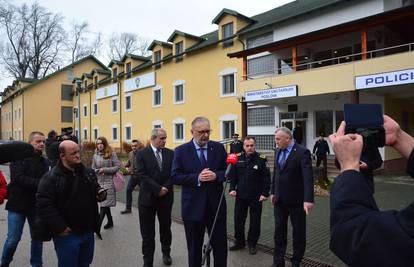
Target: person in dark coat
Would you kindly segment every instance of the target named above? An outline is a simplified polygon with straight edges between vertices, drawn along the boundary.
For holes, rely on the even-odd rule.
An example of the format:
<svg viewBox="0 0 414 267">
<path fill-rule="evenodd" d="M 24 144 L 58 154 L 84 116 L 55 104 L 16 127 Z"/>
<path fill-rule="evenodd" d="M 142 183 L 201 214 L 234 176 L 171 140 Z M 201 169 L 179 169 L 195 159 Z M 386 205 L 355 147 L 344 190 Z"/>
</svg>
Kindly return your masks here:
<svg viewBox="0 0 414 267">
<path fill-rule="evenodd" d="M 243 150 L 243 143 L 240 139 L 239 141 L 239 136 L 236 132 L 233 136 L 233 140 L 230 144 L 230 153 L 241 153 Z"/>
<path fill-rule="evenodd" d="M 331 189 L 331 229 L 330 250 L 349 266 L 380 267 L 394 266 L 405 267 L 413 266 L 414 260 L 414 202 L 399 211 L 393 210 L 383 211 L 379 210 L 368 182 L 363 176 L 360 170 L 360 159 L 363 146 L 363 138 L 357 134 L 345 134 L 345 122 L 342 123 L 337 132 L 330 136 L 330 140 L 341 167 L 341 173 L 335 180 Z M 407 168 L 407 173 L 414 178 L 414 139 L 402 130 L 398 124 L 388 116 L 384 116 L 384 125 L 386 136 L 386 145 L 391 146 L 399 152 L 403 157 L 408 159 Z"/>
<path fill-rule="evenodd" d="M 7 237 L 4 244 L 1 262 L 1 266 L 9 266 L 20 240 L 26 219 L 28 221 L 30 229 L 33 230 L 35 218 L 35 196 L 38 185 L 42 177 L 49 169 L 48 162 L 42 155 L 45 145 L 45 137 L 43 133 L 39 132 L 32 132 L 29 136 L 29 142 L 33 147 L 35 152 L 32 157 L 19 161 L 15 161 L 10 164 L 10 183 L 8 187 L 8 200 L 6 204 L 6 210 L 8 210 L 8 228 Z M 32 235 L 30 265 L 33 266 L 42 266 L 42 243 L 34 240 Z"/>
<path fill-rule="evenodd" d="M 245 224 L 248 210 L 250 209 L 250 221 L 247 241 L 249 249 L 249 253 L 253 255 L 257 253 L 256 247 L 260 234 L 262 207 L 262 203 L 268 199 L 270 187 L 270 172 L 267 166 L 267 161 L 266 157 L 256 152 L 256 141 L 254 137 L 248 136 L 244 139 L 243 146 L 244 152 L 238 154 L 238 159 L 235 166 L 230 173 L 229 177 L 231 180 L 229 195 L 236 198 L 235 203 L 234 215 L 235 239 L 234 245 L 229 248 L 230 251 L 245 248 Z"/>
<path fill-rule="evenodd" d="M 313 179 L 313 175 L 310 151 L 304 147 L 294 142 L 291 131 L 285 127 L 278 127 L 275 133 L 275 142 L 277 146 L 275 153 L 275 160 L 273 177 L 271 187 L 271 200 L 274 205 L 275 231 L 274 240 L 275 242 L 273 267 L 284 267 L 286 263 L 284 259 L 287 245 L 287 221 L 290 216 L 293 234 L 293 244 L 292 267 L 299 267 L 305 251 L 306 243 L 306 216 L 313 207 L 314 198 Z"/>
<path fill-rule="evenodd" d="M 92 263 L 94 250 L 94 231 L 100 239 L 100 220 L 97 203 L 106 199 L 106 191 L 99 186 L 95 172 L 91 169 L 87 168 L 81 163 L 79 146 L 73 141 L 65 140 L 59 146 L 59 151 L 60 159 L 55 167 L 43 177 L 39 185 L 36 196 L 36 211 L 41 220 L 46 226 L 52 236 L 54 245 L 58 260 L 58 267 L 83 267 L 88 266 Z"/>
<path fill-rule="evenodd" d="M 155 217 L 158 217 L 159 224 L 160 238 L 164 264 L 169 265 L 173 263 L 170 255 L 172 239 L 171 224 L 171 214 L 174 196 L 173 195 L 173 185 L 170 178 L 171 174 L 171 168 L 174 152 L 165 147 L 167 135 L 165 130 L 160 128 L 154 128 L 151 133 L 150 145 L 143 149 L 137 152 L 134 174 L 140 181 L 140 189 L 138 201 L 139 216 L 142 239 L 142 250 L 144 263 L 144 267 L 152 267 L 155 248 Z"/>
<path fill-rule="evenodd" d="M 226 203 L 224 199 L 219 208 L 220 197 L 223 192 L 223 183 L 225 180 L 226 160 L 227 154 L 223 145 L 217 142 L 210 141 L 210 123 L 208 119 L 204 117 L 196 117 L 191 124 L 191 131 L 193 138 L 190 142 L 181 145 L 175 149 L 172 170 L 172 180 L 174 184 L 181 185 L 182 194 L 181 201 L 182 213 L 187 243 L 189 267 L 200 267 L 202 259 L 202 250 L 206 227 L 211 239 L 211 244 L 213 252 L 215 266 L 227 267 L 227 240 Z M 214 231 L 212 233 L 212 227 L 216 211 L 218 215 Z"/>
<path fill-rule="evenodd" d="M 316 153 L 316 167 L 319 167 L 322 162 L 323 164 L 323 180 L 327 185 L 329 182 L 327 174 L 327 157 L 330 153 L 330 151 L 329 146 L 327 142 L 324 138 L 324 133 L 320 133 L 320 135 L 319 139 L 315 142 L 312 153 L 315 155 Z"/>
<path fill-rule="evenodd" d="M 59 159 L 58 150 L 58 146 L 60 142 L 58 140 L 58 136 L 56 131 L 55 130 L 51 130 L 48 134 L 48 136 L 45 143 L 46 149 L 45 148 L 46 156 L 47 158 L 52 169 L 54 167 Z"/>
<path fill-rule="evenodd" d="M 297 144 L 302 144 L 303 138 L 303 130 L 302 126 L 300 122 L 296 121 L 296 125 L 294 129 L 293 130 L 293 134 L 292 132 L 293 138 Z"/>
</svg>

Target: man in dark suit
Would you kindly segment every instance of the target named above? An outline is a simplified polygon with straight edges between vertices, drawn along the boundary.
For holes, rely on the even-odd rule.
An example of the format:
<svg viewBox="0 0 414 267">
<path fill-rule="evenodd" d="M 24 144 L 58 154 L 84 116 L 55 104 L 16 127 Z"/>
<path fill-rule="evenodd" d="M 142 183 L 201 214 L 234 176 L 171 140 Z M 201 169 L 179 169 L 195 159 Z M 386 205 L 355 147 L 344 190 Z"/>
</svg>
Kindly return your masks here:
<svg viewBox="0 0 414 267">
<path fill-rule="evenodd" d="M 287 220 L 290 215 L 293 233 L 293 249 L 292 266 L 299 267 L 304 254 L 306 243 L 306 217 L 313 205 L 314 200 L 313 181 L 313 175 L 310 151 L 304 147 L 294 142 L 291 131 L 285 127 L 279 127 L 275 133 L 275 142 L 277 146 L 275 157 L 274 172 L 271 187 L 271 200 L 274 205 L 275 227 L 275 236 L 274 261 L 273 266 L 278 267 L 286 266 L 284 259 L 287 243 Z"/>
<path fill-rule="evenodd" d="M 362 136 L 355 134 L 345 134 L 345 122 L 342 123 L 337 132 L 329 137 L 341 168 L 341 173 L 335 180 L 331 189 L 331 234 L 330 249 L 349 266 L 379 267 L 384 266 L 413 266 L 414 258 L 414 202 L 401 211 L 390 210 L 386 211 L 379 211 L 368 181 L 364 177 L 360 169 L 360 160 L 363 143 Z M 414 139 L 402 130 L 398 124 L 388 116 L 384 116 L 384 125 L 386 136 L 386 145 L 391 146 L 399 152 L 403 157 L 408 159 L 407 173 L 414 177 Z"/>
<path fill-rule="evenodd" d="M 226 218 L 226 204 L 224 199 L 220 207 L 218 207 L 220 196 L 223 190 L 222 184 L 225 180 L 226 158 L 227 154 L 222 144 L 209 140 L 211 131 L 209 120 L 204 117 L 196 117 L 191 124 L 191 131 L 193 138 L 191 141 L 176 148 L 175 151 L 172 172 L 172 179 L 174 183 L 182 186 L 182 218 L 184 222 L 188 252 L 189 267 L 197 267 L 201 266 L 203 241 L 206 227 L 211 237 L 211 243 L 213 251 L 214 261 L 214 266 L 219 267 L 227 267 L 227 241 Z M 218 217 L 213 234 L 211 232 L 212 226 L 215 214 L 218 209 Z"/>
<path fill-rule="evenodd" d="M 142 234 L 142 250 L 144 262 L 144 267 L 152 267 L 155 247 L 155 216 L 157 215 L 160 227 L 160 237 L 164 264 L 171 265 L 172 261 L 170 254 L 172 238 L 171 227 L 171 213 L 173 201 L 173 186 L 170 179 L 171 166 L 174 153 L 172 150 L 165 148 L 167 135 L 165 130 L 160 128 L 154 128 L 151 133 L 150 145 L 137 153 L 135 169 L 134 173 L 141 182 L 141 187 L 138 202 L 141 236 Z"/>
<path fill-rule="evenodd" d="M 233 136 L 233 140 L 230 144 L 230 153 L 241 153 L 243 150 L 243 143 L 240 139 L 239 141 L 239 135 L 236 133 L 234 133 Z"/>
</svg>

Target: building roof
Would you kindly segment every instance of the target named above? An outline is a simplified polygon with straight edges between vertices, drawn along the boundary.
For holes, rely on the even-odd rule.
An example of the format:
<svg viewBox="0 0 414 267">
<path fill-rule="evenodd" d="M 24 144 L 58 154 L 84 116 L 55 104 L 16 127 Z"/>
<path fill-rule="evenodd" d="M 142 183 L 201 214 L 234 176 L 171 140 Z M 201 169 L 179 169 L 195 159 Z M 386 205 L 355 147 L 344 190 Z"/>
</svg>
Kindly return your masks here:
<svg viewBox="0 0 414 267">
<path fill-rule="evenodd" d="M 98 69 L 96 68 L 92 70 L 90 74 L 93 75 L 94 73 L 105 74 L 110 75 L 111 73 L 112 72 L 108 69 Z"/>
<path fill-rule="evenodd" d="M 111 68 L 113 64 L 123 66 L 124 63 L 123 62 L 118 60 L 112 59 L 108 65 L 109 68 Z"/>
<path fill-rule="evenodd" d="M 173 42 L 173 41 L 177 35 L 180 36 L 187 38 L 196 40 L 200 41 L 205 40 L 201 37 L 190 34 L 177 30 L 175 30 L 170 36 L 167 41 L 169 42 Z"/>
<path fill-rule="evenodd" d="M 295 1 L 251 17 L 255 22 L 241 30 L 238 34 L 240 35 L 252 32 L 264 27 L 268 26 L 288 20 L 320 9 L 343 2 L 348 2 L 354 0 L 311 0 L 313 1 L 305 0 L 297 0 Z"/>
<path fill-rule="evenodd" d="M 151 60 L 151 56 L 142 56 L 129 53 L 127 54 L 126 54 L 122 57 L 121 62 L 126 62 L 124 61 L 128 58 L 131 58 L 137 60 L 146 61 Z"/>
<path fill-rule="evenodd" d="M 220 21 L 223 16 L 227 14 L 232 15 L 236 17 L 251 23 L 255 22 L 255 20 L 242 14 L 230 9 L 224 8 L 212 21 L 212 23 L 217 24 L 219 24 Z"/>
<path fill-rule="evenodd" d="M 172 44 L 165 42 L 157 40 L 153 40 L 151 44 L 149 45 L 148 50 L 152 50 L 153 49 L 155 45 L 160 45 L 164 47 L 172 48 Z"/>
</svg>

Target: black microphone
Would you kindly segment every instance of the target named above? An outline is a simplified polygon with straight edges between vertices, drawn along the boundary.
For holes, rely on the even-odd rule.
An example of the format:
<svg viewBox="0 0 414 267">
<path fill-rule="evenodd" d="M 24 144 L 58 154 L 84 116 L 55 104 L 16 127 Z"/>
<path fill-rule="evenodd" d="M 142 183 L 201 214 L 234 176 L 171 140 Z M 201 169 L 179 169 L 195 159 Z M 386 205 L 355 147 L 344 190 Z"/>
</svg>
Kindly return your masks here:
<svg viewBox="0 0 414 267">
<path fill-rule="evenodd" d="M 227 157 L 226 162 L 228 165 L 225 172 L 225 177 L 229 177 L 228 176 L 231 170 L 233 165 L 235 165 L 238 159 L 236 154 L 232 153 L 234 154 L 229 154 Z"/>
<path fill-rule="evenodd" d="M 27 143 L 19 141 L 9 141 L 11 142 L 0 143 L 0 164 L 3 163 L 15 161 L 24 159 L 30 157 L 34 156 L 34 150 L 33 146 Z"/>
</svg>

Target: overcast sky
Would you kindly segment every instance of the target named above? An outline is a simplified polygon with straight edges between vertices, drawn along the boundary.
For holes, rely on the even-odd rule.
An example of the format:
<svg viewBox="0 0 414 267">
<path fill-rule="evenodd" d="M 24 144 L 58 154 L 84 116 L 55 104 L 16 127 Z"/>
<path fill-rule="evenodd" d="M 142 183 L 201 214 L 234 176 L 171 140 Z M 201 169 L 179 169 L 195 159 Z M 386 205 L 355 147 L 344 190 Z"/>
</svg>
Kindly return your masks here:
<svg viewBox="0 0 414 267">
<path fill-rule="evenodd" d="M 211 23 L 214 17 L 224 8 L 232 9 L 247 16 L 253 16 L 287 3 L 294 0 L 258 0 L 254 1 L 244 0 L 208 0 L 204 1 L 194 0 L 154 0 L 150 1 L 128 0 L 107 1 L 89 0 L 72 0 L 68 1 L 46 0 L 38 0 L 39 4 L 53 12 L 62 14 L 65 18 L 65 23 L 68 24 L 74 20 L 79 21 L 87 21 L 90 26 L 90 30 L 94 32 L 102 32 L 104 40 L 113 32 L 132 32 L 152 40 L 157 39 L 165 42 L 175 29 L 195 35 L 201 35 L 213 31 L 217 29 L 217 25 Z M 0 80 L 0 90 L 11 84 L 12 79 L 5 77 L 1 73 Z M 20 0 L 11 1 L 18 5 L 25 3 L 31 3 L 34 1 Z M 101 58 L 104 64 L 108 63 L 105 59 Z"/>
</svg>

